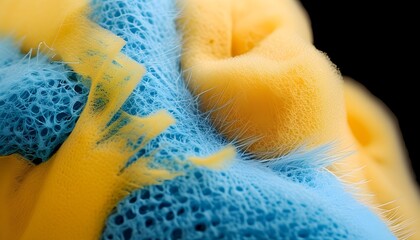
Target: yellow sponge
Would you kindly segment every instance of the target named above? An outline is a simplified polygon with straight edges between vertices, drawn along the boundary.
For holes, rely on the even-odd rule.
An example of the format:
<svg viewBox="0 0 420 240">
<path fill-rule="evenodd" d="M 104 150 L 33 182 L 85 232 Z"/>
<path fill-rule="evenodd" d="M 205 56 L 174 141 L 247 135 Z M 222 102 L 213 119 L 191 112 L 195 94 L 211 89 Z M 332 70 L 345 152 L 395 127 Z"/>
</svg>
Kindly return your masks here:
<svg viewBox="0 0 420 240">
<path fill-rule="evenodd" d="M 310 41 L 310 29 L 304 13 L 296 1 L 246 0 L 242 1 L 208 0 L 199 1 L 185 0 L 182 6 L 183 12 L 179 23 L 184 34 L 182 65 L 186 71 L 189 87 L 199 98 L 202 110 L 209 112 L 216 127 L 229 139 L 238 141 L 247 150 L 261 158 L 271 158 L 287 152 L 299 145 L 310 143 L 317 144 L 336 139 L 342 132 L 340 126 L 345 119 L 344 102 L 341 77 L 326 56 L 314 48 Z"/>
<path fill-rule="evenodd" d="M 416 232 L 420 227 L 420 196 L 417 187 L 412 179 L 412 174 L 409 169 L 408 164 L 408 159 L 398 129 L 396 121 L 386 106 L 373 96 L 359 84 L 347 78 L 345 85 L 345 97 L 348 123 L 351 130 L 357 152 L 354 157 L 347 159 L 343 164 L 350 161 L 359 163 L 352 168 L 346 170 L 349 171 L 359 168 L 363 175 L 366 182 L 368 193 L 373 193 L 373 204 L 380 205 L 382 209 L 389 210 L 383 214 L 397 228 L 404 228 L 409 233 L 415 233 L 410 239 L 420 239 L 420 232 Z"/>
<path fill-rule="evenodd" d="M 253 48 L 267 36 L 279 28 L 295 32 L 301 37 L 309 42 L 312 42 L 312 32 L 308 17 L 305 12 L 299 4 L 298 1 L 292 0 L 236 0 L 231 1 L 232 11 L 232 56 L 236 56 L 247 52 Z"/>
<path fill-rule="evenodd" d="M 184 34 L 182 64 L 187 76 L 189 88 L 199 98 L 202 110 L 209 112 L 215 126 L 230 140 L 238 141 L 244 149 L 260 158 L 269 158 L 279 156 L 300 145 L 338 141 L 340 149 L 353 146 L 356 153 L 331 167 L 334 172 L 344 180 L 353 183 L 363 182 L 359 186 L 362 194 L 373 194 L 372 203 L 388 210 L 384 215 L 398 231 L 408 220 L 414 223 L 405 229 L 409 232 L 420 228 L 420 202 L 417 190 L 411 179 L 403 146 L 395 124 L 384 107 L 364 90 L 353 82 L 347 81 L 344 88 L 340 75 L 326 57 L 312 46 L 310 30 L 305 14 L 295 1 L 247 0 L 238 1 L 214 0 L 184 0 L 181 6 L 183 13 L 180 18 L 179 25 Z M 420 235 L 413 235 L 413 239 L 420 239 Z"/>
</svg>

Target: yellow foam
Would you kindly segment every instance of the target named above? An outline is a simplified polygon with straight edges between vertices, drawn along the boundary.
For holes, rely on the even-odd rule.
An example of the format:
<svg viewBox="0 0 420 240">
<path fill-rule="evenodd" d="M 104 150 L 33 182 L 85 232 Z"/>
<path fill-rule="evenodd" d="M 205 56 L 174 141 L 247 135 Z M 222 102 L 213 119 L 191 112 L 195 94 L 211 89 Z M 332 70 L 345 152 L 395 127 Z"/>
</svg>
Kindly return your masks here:
<svg viewBox="0 0 420 240">
<path fill-rule="evenodd" d="M 410 233 L 415 233 L 408 239 L 420 239 L 420 201 L 420 197 L 418 189 L 412 178 L 412 174 L 408 165 L 409 161 L 399 132 L 397 122 L 385 105 L 373 96 L 365 89 L 354 81 L 347 79 L 345 86 L 345 93 L 347 116 L 349 127 L 352 132 L 353 139 L 355 143 L 357 151 L 353 159 L 357 158 L 360 162 L 353 169 L 360 168 L 364 176 L 368 190 L 373 194 L 373 204 L 380 205 L 383 210 L 391 210 L 383 214 L 396 227 L 406 225 L 404 230 Z"/>
<path fill-rule="evenodd" d="M 312 43 L 312 32 L 308 16 L 299 4 L 298 1 L 292 0 L 236 0 L 231 1 L 232 13 L 232 56 L 236 56 L 247 52 L 267 36 L 278 28 L 287 29 L 296 32 L 299 36 Z"/>
<path fill-rule="evenodd" d="M 125 43 L 124 40 L 116 36 L 112 33 L 102 28 L 88 19 L 89 10 L 88 5 L 89 1 L 85 0 L 39 0 L 35 1 L 27 0 L 4 0 L 0 2 L 0 34 L 13 37 L 18 41 L 22 41 L 22 52 L 26 52 L 32 49 L 38 49 L 42 44 L 45 45 L 50 54 L 54 54 L 55 59 L 59 59 L 63 60 L 71 66 L 75 71 L 84 76 L 92 79 L 101 74 L 102 68 L 110 64 L 114 57 L 118 54 Z M 45 47 L 40 49 L 45 51 Z"/>
<path fill-rule="evenodd" d="M 341 133 L 340 123 L 344 121 L 345 117 L 341 78 L 326 56 L 312 47 L 309 26 L 305 14 L 296 1 L 265 0 L 261 1 L 247 0 L 238 1 L 214 0 L 183 0 L 180 7 L 183 11 L 180 16 L 179 25 L 184 34 L 183 45 L 182 66 L 186 71 L 189 87 L 199 98 L 202 110 L 210 113 L 214 124 L 228 139 L 237 141 L 247 150 L 262 158 L 269 158 L 281 155 L 302 144 L 308 143 L 308 139 L 316 145 L 337 138 Z"/>
</svg>

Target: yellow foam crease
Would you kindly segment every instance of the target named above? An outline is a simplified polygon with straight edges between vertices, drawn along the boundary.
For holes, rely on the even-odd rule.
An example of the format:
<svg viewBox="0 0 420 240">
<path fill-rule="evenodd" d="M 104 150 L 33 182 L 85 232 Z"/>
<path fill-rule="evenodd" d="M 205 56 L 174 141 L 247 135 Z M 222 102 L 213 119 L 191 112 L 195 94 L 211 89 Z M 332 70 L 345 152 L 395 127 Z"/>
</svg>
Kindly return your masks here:
<svg viewBox="0 0 420 240">
<path fill-rule="evenodd" d="M 267 36 L 278 28 L 287 29 L 294 32 L 307 41 L 312 43 L 313 39 L 309 18 L 298 1 L 280 0 L 235 0 L 230 2 L 232 3 L 232 56 L 240 55 L 247 52 Z"/>
<path fill-rule="evenodd" d="M 295 1 L 281 0 L 277 1 L 267 0 L 260 1 L 252 0 L 205 0 L 201 1 L 183 0 L 178 2 L 182 11 L 178 22 L 179 28 L 183 33 L 183 53 L 181 61 L 190 90 L 199 98 L 201 110 L 209 113 L 214 124 L 220 132 L 230 140 L 238 142 L 244 149 L 260 158 L 273 158 L 287 153 L 311 139 L 315 140 L 313 146 L 336 139 L 344 132 L 344 127 L 340 125 L 345 120 L 344 101 L 341 76 L 325 55 L 314 48 L 311 43 L 310 26 L 304 11 Z"/>
<path fill-rule="evenodd" d="M 231 145 L 230 145 L 228 146 L 227 146 L 221 150 L 207 157 L 190 157 L 189 160 L 190 161 L 195 165 L 193 166 L 203 167 L 212 169 L 217 170 L 225 169 L 235 158 L 237 153 L 235 147 Z"/>
</svg>

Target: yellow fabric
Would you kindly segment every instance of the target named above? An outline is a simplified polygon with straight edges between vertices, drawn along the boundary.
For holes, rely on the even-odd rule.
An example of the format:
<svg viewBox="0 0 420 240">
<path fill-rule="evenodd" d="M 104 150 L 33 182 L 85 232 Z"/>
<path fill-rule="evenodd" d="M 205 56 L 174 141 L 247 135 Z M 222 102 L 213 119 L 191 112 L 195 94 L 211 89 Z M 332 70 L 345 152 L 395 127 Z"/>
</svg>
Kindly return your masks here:
<svg viewBox="0 0 420 240">
<path fill-rule="evenodd" d="M 339 125 L 345 118 L 341 77 L 325 55 L 316 50 L 310 42 L 310 28 L 303 11 L 295 0 L 267 0 L 263 1 L 251 0 L 230 1 L 222 0 L 183 0 L 180 8 L 184 10 L 180 17 L 179 24 L 184 33 L 182 65 L 186 71 L 189 87 L 199 98 L 202 110 L 210 113 L 215 125 L 225 136 L 242 144 L 251 152 L 263 158 L 269 158 L 283 154 L 308 141 L 316 143 L 324 143 L 341 135 Z M 266 9 L 270 9 L 270 14 L 265 14 Z"/>
<path fill-rule="evenodd" d="M 261 158 L 272 158 L 286 153 L 297 146 L 323 143 L 337 141 L 341 149 L 354 150 L 354 154 L 330 168 L 344 181 L 357 185 L 360 195 L 374 195 L 370 200 L 373 206 L 379 206 L 388 211 L 383 214 L 398 235 L 402 235 L 399 228 L 411 233 L 420 228 L 420 202 L 417 191 L 407 167 L 407 158 L 395 124 L 381 104 L 354 83 L 347 81 L 344 87 L 340 75 L 326 57 L 312 46 L 310 28 L 306 16 L 296 1 L 275 0 L 182 0 L 180 6 L 183 11 L 179 20 L 179 25 L 184 34 L 182 63 L 190 89 L 199 98 L 202 110 L 210 113 L 214 124 L 228 139 L 239 142 L 243 149 Z M 420 233 L 416 233 L 409 239 L 420 239 Z M 402 225 L 412 221 L 412 225 Z"/>
<path fill-rule="evenodd" d="M 351 80 L 347 79 L 345 83 L 345 97 L 348 123 L 354 137 L 356 144 L 357 152 L 353 158 L 359 159 L 359 166 L 353 169 L 359 168 L 364 173 L 367 187 L 373 194 L 373 203 L 388 211 L 384 213 L 385 217 L 390 220 L 396 229 L 407 226 L 405 231 L 415 234 L 408 239 L 420 239 L 420 201 L 420 196 L 416 185 L 412 179 L 412 174 L 408 166 L 408 159 L 399 133 L 397 124 L 394 118 L 386 107 L 366 90 L 362 86 Z"/>
</svg>

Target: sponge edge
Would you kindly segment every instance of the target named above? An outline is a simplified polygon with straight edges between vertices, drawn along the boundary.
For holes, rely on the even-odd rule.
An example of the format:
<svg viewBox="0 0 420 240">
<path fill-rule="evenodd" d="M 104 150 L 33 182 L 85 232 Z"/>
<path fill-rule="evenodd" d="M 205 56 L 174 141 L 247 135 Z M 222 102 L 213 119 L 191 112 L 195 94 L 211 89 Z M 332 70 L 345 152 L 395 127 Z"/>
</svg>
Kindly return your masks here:
<svg viewBox="0 0 420 240">
<path fill-rule="evenodd" d="M 299 32 L 306 32 L 305 28 L 292 30 L 294 26 L 300 26 L 305 24 L 291 24 L 287 27 L 277 23 L 273 25 L 271 15 L 265 16 L 263 11 L 255 13 L 256 24 L 261 24 L 268 28 L 275 27 L 272 32 L 266 30 L 267 36 L 259 36 L 246 43 L 237 43 L 244 36 L 251 36 L 246 27 L 256 27 L 251 24 L 245 24 L 240 28 L 236 27 L 242 24 L 242 19 L 232 18 L 231 14 L 233 5 L 231 1 L 197 1 L 185 0 L 182 6 L 183 11 L 179 23 L 184 34 L 184 53 L 182 57 L 182 67 L 187 70 L 187 77 L 190 89 L 199 98 L 202 110 L 210 113 L 214 124 L 228 139 L 239 142 L 245 149 L 261 158 L 272 158 L 286 153 L 300 145 L 305 144 L 309 141 L 315 145 L 338 139 L 342 131 L 345 119 L 344 102 L 341 77 L 326 56 L 315 49 L 311 43 L 301 37 Z M 248 11 L 252 11 L 253 1 L 244 1 L 250 4 Z M 243 54 L 236 56 L 231 53 L 236 51 Z M 235 51 L 236 43 L 241 44 Z M 243 12 L 236 17 L 246 14 Z M 291 23 L 297 22 L 289 19 Z"/>
<path fill-rule="evenodd" d="M 368 190 L 374 193 L 373 203 L 388 211 L 384 212 L 384 217 L 388 219 L 394 225 L 398 228 L 404 228 L 409 233 L 414 233 L 412 239 L 420 239 L 420 233 L 415 233 L 415 229 L 420 229 L 420 195 L 412 179 L 412 174 L 409 169 L 407 156 L 401 136 L 398 130 L 398 125 L 393 115 L 385 105 L 367 91 L 364 87 L 352 80 L 347 78 L 345 81 L 345 97 L 348 123 L 355 141 L 358 152 L 354 158 L 358 158 L 363 169 Z"/>
</svg>

